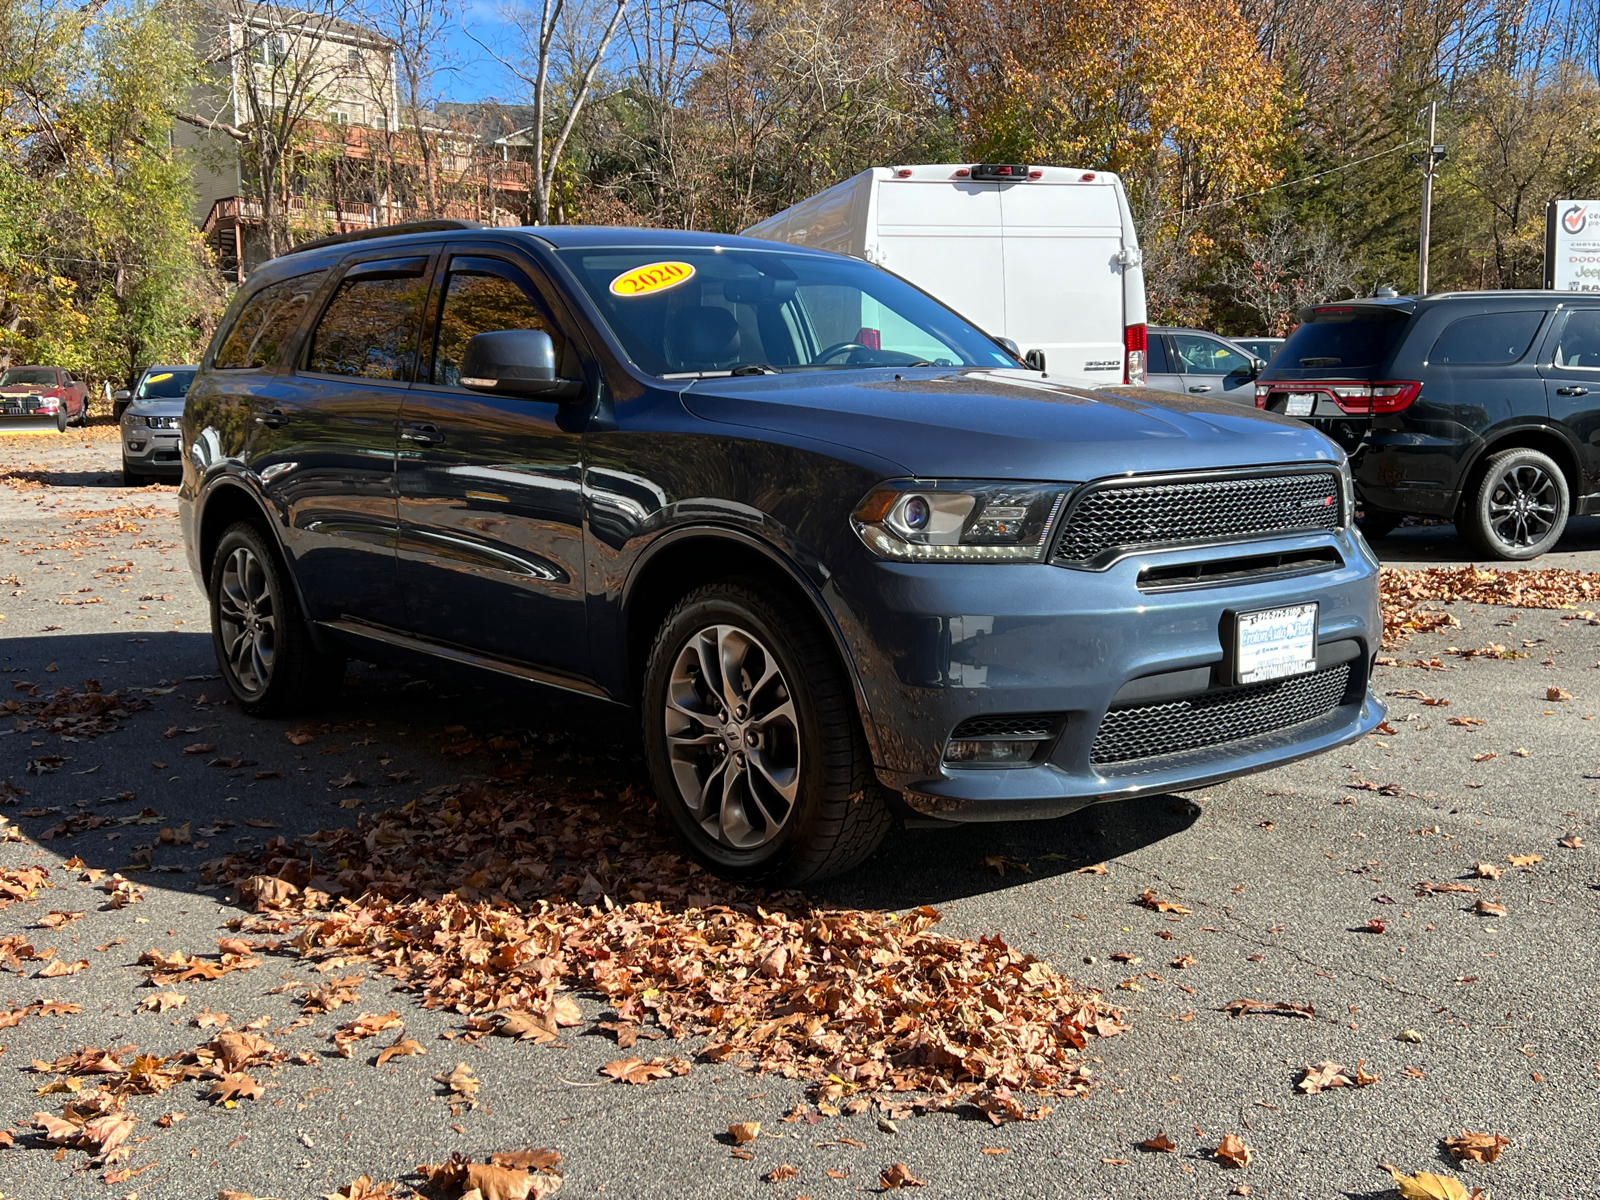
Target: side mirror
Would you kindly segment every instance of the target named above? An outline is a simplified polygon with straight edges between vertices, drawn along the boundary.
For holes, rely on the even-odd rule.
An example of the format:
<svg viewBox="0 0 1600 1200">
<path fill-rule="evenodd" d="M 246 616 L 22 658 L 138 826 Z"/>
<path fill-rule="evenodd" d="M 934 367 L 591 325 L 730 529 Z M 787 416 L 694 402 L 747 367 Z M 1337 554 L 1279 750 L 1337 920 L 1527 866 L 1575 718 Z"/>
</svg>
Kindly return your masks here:
<svg viewBox="0 0 1600 1200">
<path fill-rule="evenodd" d="M 1042 373 L 1046 371 L 1046 356 L 1042 350 L 1035 348 L 1028 351 L 1023 359 L 1029 367 Z"/>
<path fill-rule="evenodd" d="M 1258 379 L 1266 367 L 1266 362 L 1258 358 L 1252 358 L 1247 373 L 1251 379 Z"/>
<path fill-rule="evenodd" d="M 583 390 L 583 381 L 558 378 L 556 350 L 550 335 L 542 330 L 513 329 L 486 332 L 475 335 L 468 343 L 461 366 L 460 384 L 467 389 L 485 393 L 538 399 L 566 401 L 578 398 Z"/>
<path fill-rule="evenodd" d="M 993 340 L 1005 349 L 1015 358 L 1021 360 L 1022 356 L 1019 345 L 1013 340 L 1006 337 L 994 337 Z"/>
<path fill-rule="evenodd" d="M 131 391 L 124 389 L 113 392 L 113 400 L 119 402 L 127 401 L 131 399 Z"/>
</svg>

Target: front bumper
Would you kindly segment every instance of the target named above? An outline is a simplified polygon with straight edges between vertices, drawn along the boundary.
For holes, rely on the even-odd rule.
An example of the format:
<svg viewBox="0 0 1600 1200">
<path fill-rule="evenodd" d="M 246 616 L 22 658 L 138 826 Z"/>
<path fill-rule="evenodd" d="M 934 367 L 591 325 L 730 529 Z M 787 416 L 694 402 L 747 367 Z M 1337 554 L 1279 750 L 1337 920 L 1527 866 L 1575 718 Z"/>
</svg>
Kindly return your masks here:
<svg viewBox="0 0 1600 1200">
<path fill-rule="evenodd" d="M 893 564 L 862 553 L 832 579 L 826 595 L 849 647 L 869 708 L 878 778 L 922 814 L 957 821 L 1006 820 L 1060 816 L 1097 801 L 1199 787 L 1317 754 L 1361 737 L 1381 723 L 1385 712 L 1370 688 L 1371 663 L 1381 641 L 1376 562 L 1358 533 L 1344 532 L 1131 556 L 1100 573 L 1040 565 Z M 1165 700 L 1228 701 L 1223 629 L 1231 629 L 1231 614 L 1310 601 L 1319 602 L 1318 657 L 1348 676 L 1341 691 L 1307 719 L 1226 740 L 1134 759 L 1097 762 L 1096 739 L 1108 710 L 1146 706 L 1152 684 Z M 1059 713 L 1052 742 L 1025 766 L 952 766 L 942 760 L 953 730 L 970 717 Z M 1333 550 L 1338 558 L 1325 569 L 1289 578 L 1236 581 L 1172 591 L 1140 590 L 1137 579 L 1146 567 Z M 1164 712 L 1146 709 L 1158 728 Z"/>
<path fill-rule="evenodd" d="M 142 474 L 180 476 L 182 472 L 181 430 L 177 429 L 154 429 L 125 419 L 121 427 L 122 460 L 125 467 Z"/>
</svg>

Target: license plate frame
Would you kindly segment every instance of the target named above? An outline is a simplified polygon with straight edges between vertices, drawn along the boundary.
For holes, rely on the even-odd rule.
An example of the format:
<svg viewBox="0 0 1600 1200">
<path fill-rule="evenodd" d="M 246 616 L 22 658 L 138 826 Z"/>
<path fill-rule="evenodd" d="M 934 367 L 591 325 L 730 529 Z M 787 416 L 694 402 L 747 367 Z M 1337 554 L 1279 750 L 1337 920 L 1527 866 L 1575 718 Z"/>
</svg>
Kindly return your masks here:
<svg viewBox="0 0 1600 1200">
<path fill-rule="evenodd" d="M 1317 649 L 1321 602 L 1311 601 L 1234 614 L 1231 644 L 1234 684 L 1243 685 L 1267 682 L 1313 673 L 1317 668 Z"/>
<path fill-rule="evenodd" d="M 1285 407 L 1285 414 L 1290 416 L 1301 417 L 1311 416 L 1314 411 L 1316 402 L 1316 395 L 1313 391 L 1312 392 L 1290 393 L 1286 396 Z"/>
</svg>

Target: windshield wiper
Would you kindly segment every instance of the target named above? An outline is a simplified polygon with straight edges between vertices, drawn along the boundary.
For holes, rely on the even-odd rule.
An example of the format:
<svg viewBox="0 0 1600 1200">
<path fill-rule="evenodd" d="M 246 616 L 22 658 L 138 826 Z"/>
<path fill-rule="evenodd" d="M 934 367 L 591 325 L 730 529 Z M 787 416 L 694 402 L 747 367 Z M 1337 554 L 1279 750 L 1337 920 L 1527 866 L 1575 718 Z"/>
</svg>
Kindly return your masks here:
<svg viewBox="0 0 1600 1200">
<path fill-rule="evenodd" d="M 761 363 L 743 363 L 732 368 L 728 374 L 735 376 L 774 374 L 779 373 L 777 369 L 769 365 Z"/>
</svg>

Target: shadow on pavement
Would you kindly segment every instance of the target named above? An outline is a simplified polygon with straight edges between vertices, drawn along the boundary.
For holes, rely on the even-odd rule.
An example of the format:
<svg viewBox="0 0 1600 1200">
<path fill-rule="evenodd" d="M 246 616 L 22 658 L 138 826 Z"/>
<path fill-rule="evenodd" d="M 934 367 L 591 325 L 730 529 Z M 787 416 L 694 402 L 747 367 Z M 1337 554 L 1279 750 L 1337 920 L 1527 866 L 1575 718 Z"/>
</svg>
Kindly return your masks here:
<svg viewBox="0 0 1600 1200">
<path fill-rule="evenodd" d="M 621 707 L 448 667 L 425 676 L 353 662 L 341 692 L 320 710 L 291 718 L 251 718 L 226 701 L 205 633 L 153 632 L 144 636 L 126 633 L 0 639 L 0 680 L 38 686 L 38 697 L 14 685 L 2 696 L 24 706 L 6 715 L 25 718 L 61 686 L 80 694 L 89 678 L 141 705 L 109 733 L 75 742 L 42 730 L 0 734 L 0 777 L 29 792 L 2 811 L 27 833 L 51 851 L 136 879 L 140 886 L 202 892 L 199 865 L 230 851 L 247 852 L 280 835 L 292 839 L 324 829 L 354 826 L 361 815 L 407 804 L 439 785 L 495 779 L 589 796 L 606 820 L 640 820 L 610 811 L 622 793 L 651 794 L 634 715 Z M 867 864 L 810 890 L 820 903 L 896 909 L 989 893 L 1073 872 L 1185 831 L 1200 810 L 1182 797 L 1165 795 L 1101 804 L 1057 820 L 896 830 Z M 202 846 L 157 844 L 141 870 L 135 848 L 187 823 Z M 148 826 L 125 821 L 148 809 L 160 817 Z"/>
<path fill-rule="evenodd" d="M 1459 565 L 1475 563 L 1509 569 L 1580 565 L 1561 561 L 1564 555 L 1600 552 L 1600 516 L 1576 516 L 1571 518 L 1555 548 L 1539 559 L 1524 563 L 1487 562 L 1472 549 L 1453 524 L 1401 526 L 1384 537 L 1371 540 L 1373 548 L 1386 565 L 1400 564 Z M 1583 564 L 1584 569 L 1594 569 L 1598 564 Z"/>
</svg>

